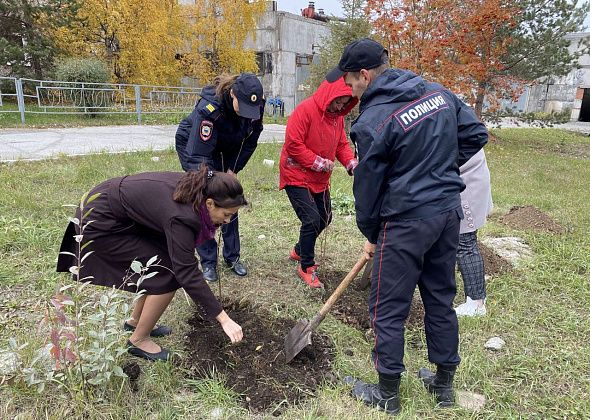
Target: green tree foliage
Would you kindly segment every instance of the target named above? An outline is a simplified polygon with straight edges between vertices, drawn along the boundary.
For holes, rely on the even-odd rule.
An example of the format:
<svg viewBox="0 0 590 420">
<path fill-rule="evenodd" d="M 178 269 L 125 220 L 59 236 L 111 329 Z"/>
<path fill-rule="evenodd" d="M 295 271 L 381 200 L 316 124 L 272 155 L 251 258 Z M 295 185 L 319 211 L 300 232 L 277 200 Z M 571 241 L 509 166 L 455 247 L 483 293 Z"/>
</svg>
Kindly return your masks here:
<svg viewBox="0 0 590 420">
<path fill-rule="evenodd" d="M 76 58 L 70 57 L 59 61 L 56 66 L 55 73 L 56 80 L 71 82 L 80 82 L 103 83 L 109 82 L 110 74 L 108 66 L 102 61 L 96 58 Z"/>
<path fill-rule="evenodd" d="M 569 51 L 570 41 L 564 36 L 568 33 L 582 31 L 585 17 L 590 11 L 590 2 L 578 2 L 574 0 L 523 0 L 514 3 L 522 11 L 514 17 L 516 25 L 505 35 L 511 39 L 507 53 L 503 59 L 506 73 L 526 80 L 532 80 L 545 76 L 559 76 L 567 74 L 576 64 L 578 59 L 582 54 L 587 53 L 588 46 L 584 45 L 577 51 Z"/>
<path fill-rule="evenodd" d="M 369 36 L 371 32 L 371 24 L 365 14 L 365 7 L 366 1 L 362 0 L 341 0 L 345 21 L 342 22 L 335 20 L 330 21 L 330 36 L 322 40 L 322 44 L 319 49 L 320 59 L 312 65 L 309 80 L 310 88 L 309 95 L 314 92 L 325 78 L 326 73 L 337 64 L 341 56 L 345 46 L 349 43 L 360 38 Z"/>
<path fill-rule="evenodd" d="M 43 78 L 49 70 L 54 57 L 58 51 L 51 35 L 52 28 L 65 25 L 72 19 L 77 6 L 75 0 L 46 0 L 42 1 L 30 0 L 1 0 L 0 5 L 0 65 L 3 73 L 19 77 L 33 76 L 37 78 Z"/>
</svg>

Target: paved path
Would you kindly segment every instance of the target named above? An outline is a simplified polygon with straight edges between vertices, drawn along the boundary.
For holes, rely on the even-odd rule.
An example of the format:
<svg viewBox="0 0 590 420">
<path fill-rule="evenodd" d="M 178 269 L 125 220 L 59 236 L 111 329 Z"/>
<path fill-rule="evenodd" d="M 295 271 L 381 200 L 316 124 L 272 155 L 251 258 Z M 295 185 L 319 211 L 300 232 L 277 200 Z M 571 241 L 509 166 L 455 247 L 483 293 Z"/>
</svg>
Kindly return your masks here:
<svg viewBox="0 0 590 420">
<path fill-rule="evenodd" d="M 155 150 L 164 150 L 174 147 L 174 137 L 177 126 L 173 125 L 160 126 L 144 125 L 131 125 L 129 126 L 113 126 L 43 129 L 0 129 L 0 162 L 8 162 L 18 160 L 35 160 L 51 158 L 61 154 L 70 155 L 82 155 L 103 152 L 124 152 L 150 149 Z M 285 125 L 266 124 L 259 141 L 263 142 L 284 141 Z M 571 122 L 554 127 L 590 134 L 590 123 Z M 513 127 L 526 127 L 526 124 L 515 122 L 505 118 L 501 124 L 504 128 Z"/>
<path fill-rule="evenodd" d="M 177 126 L 173 125 L 166 126 L 136 125 L 129 126 L 113 126 L 43 129 L 16 129 L 0 130 L 0 161 L 35 160 L 50 158 L 62 154 L 73 156 L 104 152 L 124 152 L 150 149 L 155 150 L 164 150 L 174 147 L 174 137 Z M 284 141 L 285 126 L 274 124 L 266 124 L 258 142 Z"/>
</svg>

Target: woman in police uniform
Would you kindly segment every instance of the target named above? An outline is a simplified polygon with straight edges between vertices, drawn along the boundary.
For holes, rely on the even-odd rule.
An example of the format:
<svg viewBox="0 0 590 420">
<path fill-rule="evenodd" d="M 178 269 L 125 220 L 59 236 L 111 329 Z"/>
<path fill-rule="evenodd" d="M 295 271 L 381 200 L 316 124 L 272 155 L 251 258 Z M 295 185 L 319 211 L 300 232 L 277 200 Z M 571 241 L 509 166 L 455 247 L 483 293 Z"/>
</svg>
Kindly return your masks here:
<svg viewBox="0 0 590 420">
<path fill-rule="evenodd" d="M 236 175 L 247 163 L 257 146 L 258 139 L 263 128 L 262 119 L 264 107 L 263 88 L 257 77 L 249 72 L 236 75 L 220 75 L 215 79 L 214 84 L 203 88 L 200 99 L 191 114 L 181 122 L 176 133 L 176 148 L 182 167 L 185 171 L 194 170 L 203 162 L 211 169 Z M 238 276 L 245 276 L 248 270 L 240 260 L 240 245 L 237 215 L 231 222 L 222 228 L 224 246 L 223 255 L 227 264 Z M 211 282 L 217 281 L 217 242 L 212 239 L 197 248 L 205 279 Z"/>
</svg>

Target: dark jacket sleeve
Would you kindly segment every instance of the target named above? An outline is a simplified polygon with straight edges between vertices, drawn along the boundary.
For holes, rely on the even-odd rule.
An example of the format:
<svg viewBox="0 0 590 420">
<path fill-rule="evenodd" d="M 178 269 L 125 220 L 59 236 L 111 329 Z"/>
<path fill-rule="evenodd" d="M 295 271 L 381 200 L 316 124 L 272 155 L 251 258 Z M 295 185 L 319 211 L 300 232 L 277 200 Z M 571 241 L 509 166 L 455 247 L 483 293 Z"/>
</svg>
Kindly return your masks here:
<svg viewBox="0 0 590 420">
<path fill-rule="evenodd" d="M 192 126 L 190 132 L 186 147 L 187 160 L 186 165 L 188 169 L 196 170 L 203 163 L 207 164 L 213 170 L 213 153 L 215 149 L 217 141 L 217 131 L 214 125 L 214 119 L 205 117 L 202 112 L 196 111 L 195 118 Z"/>
<path fill-rule="evenodd" d="M 354 153 L 350 145 L 344 129 L 344 123 L 340 134 L 340 138 L 337 145 L 336 157 L 341 164 L 349 171 L 349 166 L 351 162 L 354 158 Z"/>
<path fill-rule="evenodd" d="M 245 140 L 240 153 L 236 160 L 235 171 L 236 173 L 242 170 L 245 166 L 253 154 L 257 146 L 260 135 L 263 130 L 263 126 L 262 119 L 253 121 L 252 126 L 252 130 Z"/>
<path fill-rule="evenodd" d="M 392 136 L 377 132 L 370 127 L 358 123 L 353 126 L 350 137 L 357 146 L 359 158 L 359 165 L 355 168 L 353 190 L 355 199 L 356 219 L 358 228 L 371 243 L 376 244 L 378 237 L 381 223 L 380 214 L 386 183 L 386 176 L 390 166 L 390 158 L 393 142 Z"/>
<path fill-rule="evenodd" d="M 467 105 L 453 94 L 457 110 L 458 140 L 458 147 L 459 151 L 458 158 L 458 165 L 461 166 L 465 163 L 483 147 L 488 142 L 488 133 L 485 126 L 476 115 L 473 109 Z"/>
<path fill-rule="evenodd" d="M 206 319 L 213 319 L 220 314 L 223 309 L 215 296 L 204 279 L 202 273 L 198 267 L 198 263 L 195 257 L 195 232 L 178 219 L 173 217 L 169 222 L 165 229 L 168 250 L 176 280 L 193 300 L 196 303 L 202 307 Z"/>
</svg>

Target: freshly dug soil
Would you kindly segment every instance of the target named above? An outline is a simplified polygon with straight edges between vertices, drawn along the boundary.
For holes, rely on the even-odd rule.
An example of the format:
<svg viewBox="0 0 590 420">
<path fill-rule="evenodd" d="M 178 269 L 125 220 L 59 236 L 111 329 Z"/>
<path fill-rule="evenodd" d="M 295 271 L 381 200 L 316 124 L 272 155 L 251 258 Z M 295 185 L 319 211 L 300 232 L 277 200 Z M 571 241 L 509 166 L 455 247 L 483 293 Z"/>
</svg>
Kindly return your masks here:
<svg viewBox="0 0 590 420">
<path fill-rule="evenodd" d="M 498 255 L 490 248 L 478 241 L 478 247 L 482 256 L 484 263 L 485 274 L 491 276 L 500 275 L 513 271 L 512 264 L 505 259 Z"/>
<path fill-rule="evenodd" d="M 242 326 L 244 333 L 244 340 L 237 345 L 232 345 L 217 321 L 205 321 L 196 313 L 189 321 L 191 329 L 188 335 L 186 350 L 187 356 L 185 362 L 193 378 L 203 378 L 213 371 L 221 373 L 226 380 L 226 386 L 241 394 L 242 403 L 253 412 L 262 412 L 273 408 L 272 415 L 279 415 L 286 405 L 278 403 L 286 401 L 292 405 L 313 394 L 316 388 L 325 380 L 334 380 L 335 376 L 331 372 L 333 356 L 333 346 L 330 338 L 316 333 L 312 334 L 312 344 L 303 349 L 290 364 L 285 364 L 283 349 L 284 338 L 295 324 L 296 320 L 286 319 L 275 319 L 263 309 L 253 307 L 249 302 L 221 302 L 233 320 Z"/>
<path fill-rule="evenodd" d="M 516 206 L 511 208 L 509 212 L 500 219 L 501 222 L 510 227 L 520 230 L 531 230 L 539 232 L 552 233 L 560 234 L 565 233 L 566 229 L 536 207 L 528 205 L 529 206 Z"/>
<path fill-rule="evenodd" d="M 362 331 L 366 331 L 371 328 L 368 310 L 368 299 L 370 290 L 370 286 L 365 290 L 358 290 L 358 285 L 360 281 L 360 276 L 352 282 L 344 293 L 334 305 L 330 313 L 339 320 L 349 325 Z M 491 276 L 502 274 L 512 271 L 512 265 L 506 260 L 498 255 L 484 244 L 477 242 L 484 261 L 485 273 Z M 406 329 L 422 328 L 424 324 L 424 307 L 417 288 L 416 290 L 406 322 Z M 329 270 L 320 270 L 319 275 L 320 279 L 324 284 L 324 290 L 323 301 L 327 300 L 330 295 L 337 287 L 347 274 L 345 271 Z M 461 281 L 460 276 L 457 276 L 457 281 Z"/>
<path fill-rule="evenodd" d="M 128 377 L 130 388 L 136 393 L 139 389 L 138 383 L 141 373 L 141 369 L 139 365 L 135 362 L 132 361 L 127 363 L 122 367 L 123 371 Z"/>
<path fill-rule="evenodd" d="M 370 290 L 370 286 L 364 290 L 358 290 L 357 287 L 360 281 L 360 276 L 352 282 L 344 293 L 331 309 L 330 313 L 337 319 L 351 326 L 360 330 L 365 331 L 371 328 L 368 310 L 368 301 Z M 320 270 L 319 275 L 320 279 L 324 285 L 325 294 L 322 298 L 325 302 L 336 288 L 348 273 L 342 271 Z M 423 326 L 423 321 L 424 311 L 422 301 L 417 293 L 413 300 L 408 318 L 406 322 L 406 329 L 414 328 Z"/>
</svg>

